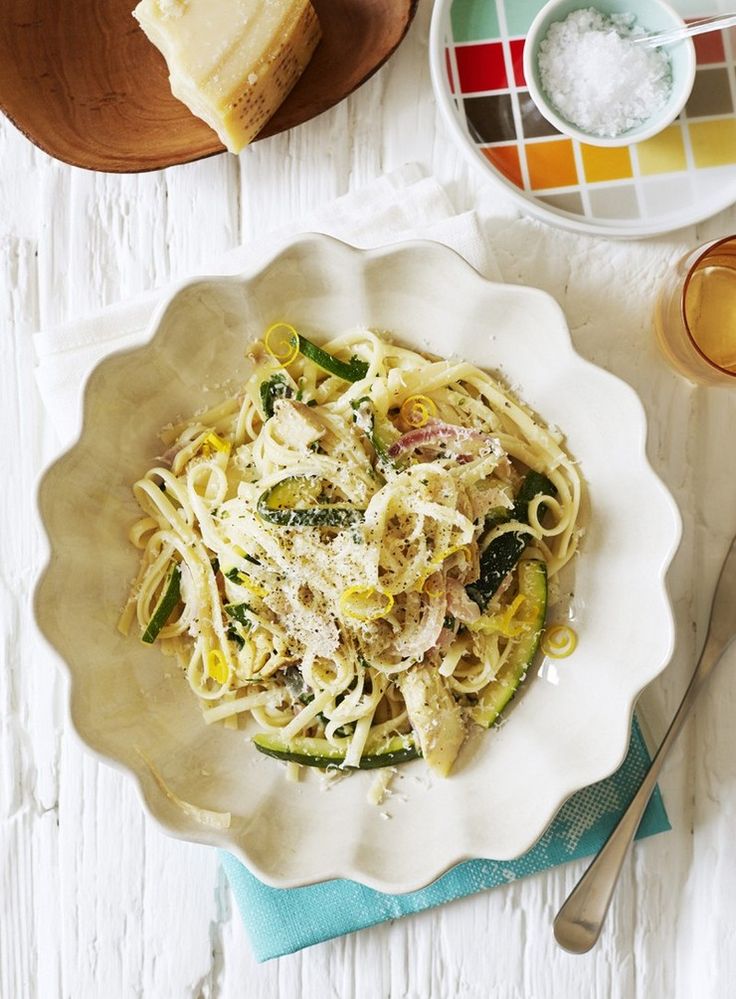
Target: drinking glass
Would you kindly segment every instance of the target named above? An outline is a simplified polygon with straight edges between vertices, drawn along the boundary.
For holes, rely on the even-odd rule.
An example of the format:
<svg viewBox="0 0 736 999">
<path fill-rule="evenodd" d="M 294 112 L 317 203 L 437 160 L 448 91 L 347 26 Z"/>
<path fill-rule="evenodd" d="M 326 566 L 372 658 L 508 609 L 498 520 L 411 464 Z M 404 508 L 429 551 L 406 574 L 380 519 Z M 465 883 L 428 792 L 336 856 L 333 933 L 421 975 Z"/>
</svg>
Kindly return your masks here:
<svg viewBox="0 0 736 999">
<path fill-rule="evenodd" d="M 736 236 L 729 236 L 697 247 L 679 261 L 661 290 L 655 312 L 655 327 L 659 343 L 666 357 L 674 367 L 693 382 L 709 385 L 736 385 Z"/>
</svg>

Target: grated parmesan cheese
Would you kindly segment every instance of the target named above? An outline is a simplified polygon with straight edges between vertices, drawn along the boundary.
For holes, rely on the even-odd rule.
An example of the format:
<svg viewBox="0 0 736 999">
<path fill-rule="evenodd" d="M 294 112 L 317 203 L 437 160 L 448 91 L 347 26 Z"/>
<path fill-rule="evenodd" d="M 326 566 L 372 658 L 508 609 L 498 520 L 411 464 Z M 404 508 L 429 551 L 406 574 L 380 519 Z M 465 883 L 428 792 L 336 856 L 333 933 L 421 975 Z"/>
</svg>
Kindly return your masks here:
<svg viewBox="0 0 736 999">
<path fill-rule="evenodd" d="M 370 787 L 367 794 L 367 799 L 369 803 L 377 806 L 381 805 L 386 797 L 390 796 L 391 792 L 389 786 L 397 772 L 396 768 L 383 768 L 375 778 Z"/>
</svg>

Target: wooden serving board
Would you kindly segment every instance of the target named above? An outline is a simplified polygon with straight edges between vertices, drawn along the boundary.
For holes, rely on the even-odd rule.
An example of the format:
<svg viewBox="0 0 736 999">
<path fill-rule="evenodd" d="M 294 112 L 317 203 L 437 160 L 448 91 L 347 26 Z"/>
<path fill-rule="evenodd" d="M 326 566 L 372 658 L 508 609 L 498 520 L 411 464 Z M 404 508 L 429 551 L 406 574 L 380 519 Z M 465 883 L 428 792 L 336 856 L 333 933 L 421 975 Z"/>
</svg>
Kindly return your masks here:
<svg viewBox="0 0 736 999">
<path fill-rule="evenodd" d="M 31 141 L 57 159 L 88 169 L 111 172 L 142 172 L 196 160 L 224 151 L 215 133 L 170 94 L 165 60 L 146 38 L 131 13 L 135 0 L 3 0 L 0 16 L 0 108 Z M 258 137 L 264 138 L 301 124 L 337 104 L 369 78 L 397 48 L 411 24 L 418 0 L 312 0 L 322 25 L 323 39 L 301 80 Z"/>
</svg>

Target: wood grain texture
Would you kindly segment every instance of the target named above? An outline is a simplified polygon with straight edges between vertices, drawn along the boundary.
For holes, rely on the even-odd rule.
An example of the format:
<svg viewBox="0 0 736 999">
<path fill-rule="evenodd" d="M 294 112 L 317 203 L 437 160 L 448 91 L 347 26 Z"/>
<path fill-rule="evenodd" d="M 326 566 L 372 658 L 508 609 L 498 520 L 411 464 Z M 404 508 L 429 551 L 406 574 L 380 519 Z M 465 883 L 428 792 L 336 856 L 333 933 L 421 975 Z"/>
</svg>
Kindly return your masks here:
<svg viewBox="0 0 736 999">
<path fill-rule="evenodd" d="M 256 965 L 213 852 L 168 839 L 144 817 L 128 779 L 86 757 L 66 726 L 63 684 L 35 636 L 28 601 L 42 552 L 32 508 L 35 477 L 56 448 L 52 417 L 43 412 L 33 384 L 30 332 L 189 272 L 206 271 L 213 256 L 246 238 L 252 239 L 408 160 L 420 159 L 447 185 L 459 210 L 477 205 L 506 281 L 542 286 L 556 297 L 567 313 L 577 350 L 630 381 L 640 393 L 650 421 L 648 454 L 682 506 L 686 535 L 669 579 L 680 633 L 674 663 L 643 695 L 647 718 L 660 736 L 680 697 L 705 625 L 713 584 L 730 535 L 736 531 L 736 479 L 729 454 L 736 410 L 734 393 L 693 389 L 668 370 L 655 351 L 649 318 L 662 275 L 689 245 L 736 230 L 734 209 L 698 227 L 639 243 L 615 242 L 560 232 L 520 216 L 503 194 L 467 172 L 437 118 L 426 67 L 426 37 L 431 4 L 425 4 L 398 55 L 369 85 L 317 121 L 254 146 L 238 159 L 225 156 L 141 177 L 95 175 L 61 166 L 40 153 L 5 124 L 0 129 L 0 425 L 3 429 L 0 558 L 0 998 L 12 999 L 456 999 L 730 999 L 736 979 L 736 849 L 733 835 L 736 807 L 736 659 L 731 656 L 706 692 L 665 770 L 664 791 L 674 830 L 637 845 L 628 863 L 599 949 L 579 959 L 556 949 L 550 919 L 584 866 L 578 863 L 401 921 L 385 925 L 261 966 Z"/>
<path fill-rule="evenodd" d="M 165 61 L 145 37 L 131 14 L 136 0 L 5 0 L 0 18 L 0 107 L 25 135 L 48 154 L 67 163 L 92 170 L 126 172 L 153 170 L 197 160 L 223 151 L 217 135 L 171 95 Z M 258 136 L 264 139 L 316 117 L 341 101 L 370 77 L 390 56 L 402 40 L 414 16 L 417 0 L 312 0 L 322 27 L 322 41 L 297 85 Z"/>
</svg>

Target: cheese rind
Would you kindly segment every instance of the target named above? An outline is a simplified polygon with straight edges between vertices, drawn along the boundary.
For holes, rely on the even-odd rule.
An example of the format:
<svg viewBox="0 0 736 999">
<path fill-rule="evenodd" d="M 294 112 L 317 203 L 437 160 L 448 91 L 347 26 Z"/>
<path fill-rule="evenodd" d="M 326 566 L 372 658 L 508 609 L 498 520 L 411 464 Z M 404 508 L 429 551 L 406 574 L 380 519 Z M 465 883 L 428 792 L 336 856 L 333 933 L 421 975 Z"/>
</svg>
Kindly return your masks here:
<svg viewBox="0 0 736 999">
<path fill-rule="evenodd" d="M 142 0 L 133 12 L 150 41 L 160 50 L 167 62 L 172 93 L 215 130 L 223 143 L 231 152 L 238 153 L 258 134 L 289 93 L 308 64 L 321 37 L 319 21 L 309 0 Z"/>
</svg>

